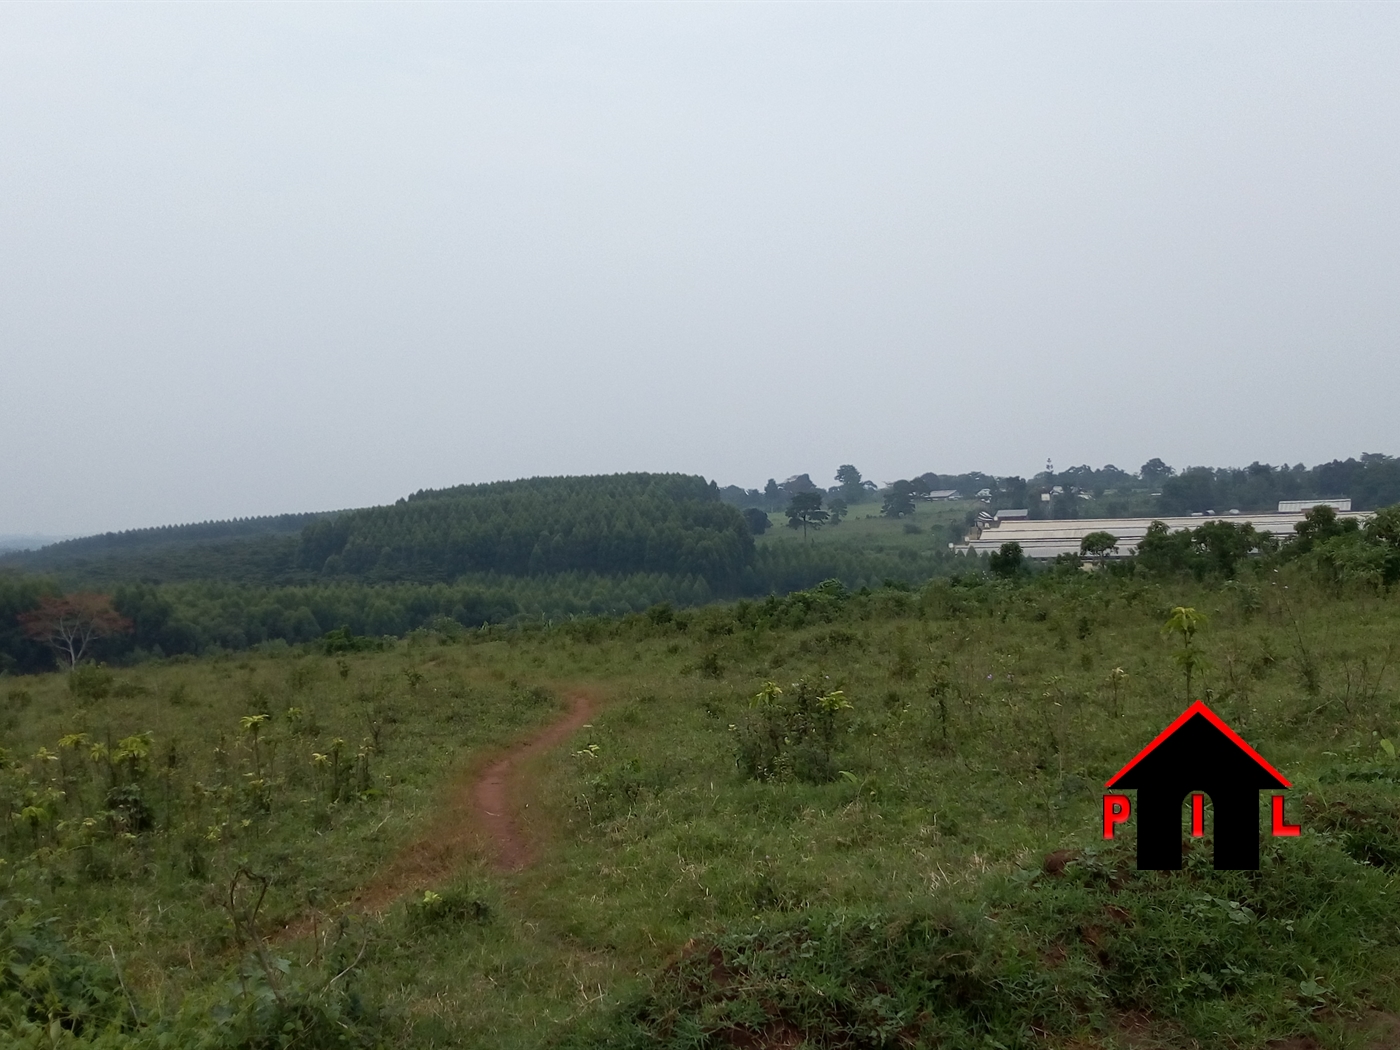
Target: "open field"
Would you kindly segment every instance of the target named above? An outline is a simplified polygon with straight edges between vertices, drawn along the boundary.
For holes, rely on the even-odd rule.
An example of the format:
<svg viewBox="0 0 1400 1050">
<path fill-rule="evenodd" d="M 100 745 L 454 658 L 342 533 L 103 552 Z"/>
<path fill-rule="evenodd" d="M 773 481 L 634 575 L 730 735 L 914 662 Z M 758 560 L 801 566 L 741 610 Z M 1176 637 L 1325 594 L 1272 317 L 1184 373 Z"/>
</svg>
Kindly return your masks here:
<svg viewBox="0 0 1400 1050">
<path fill-rule="evenodd" d="M 979 500 L 936 501 L 918 501 L 913 518 L 891 519 L 880 516 L 880 502 L 855 504 L 839 524 L 808 532 L 807 541 L 812 544 L 851 547 L 867 551 L 878 550 L 946 551 L 949 542 L 953 537 L 949 527 L 957 526 L 959 540 L 966 530 L 964 520 L 968 512 L 984 509 L 985 505 Z M 756 541 L 757 545 L 800 542 L 804 539 L 801 530 L 788 529 L 785 515 L 775 511 L 769 515 L 773 527 Z M 905 527 L 913 526 L 917 532 Z"/>
<path fill-rule="evenodd" d="M 783 599 L 527 630 L 425 633 L 362 652 L 279 646 L 239 656 L 142 664 L 105 679 L 53 675 L 6 679 L 3 868 L 11 935 L 52 916 L 82 981 L 108 999 L 0 984 L 9 1023 L 30 1017 L 29 1044 L 48 1047 L 50 1024 L 111 1046 L 195 1045 L 272 1047 L 256 1033 L 293 1020 L 306 1046 L 818 1046 L 1253 1046 L 1301 1032 L 1329 1047 L 1364 1046 L 1359 1020 L 1397 1004 L 1400 940 L 1393 903 L 1400 852 L 1393 602 L 1381 596 L 1324 594 L 1299 573 L 1220 586 L 1155 583 L 1074 573 L 1009 584 L 980 578 L 850 596 L 830 587 Z M 1213 873 L 1199 848 L 1182 874 L 1133 872 L 1130 839 L 1105 850 L 1098 838 L 1099 785 L 1186 705 L 1185 681 L 1161 623 L 1181 603 L 1207 613 L 1193 689 L 1294 781 L 1289 813 L 1303 816 L 1303 838 L 1266 842 L 1261 873 Z M 517 815 L 535 861 L 521 871 L 499 870 L 486 828 L 457 828 L 470 847 L 439 884 L 364 896 L 432 836 L 446 799 L 503 745 L 556 719 L 579 690 L 599 705 L 588 725 L 528 766 Z M 257 917 L 250 873 L 270 880 Z M 757 708 L 751 700 L 771 680 L 785 691 Z"/>
</svg>

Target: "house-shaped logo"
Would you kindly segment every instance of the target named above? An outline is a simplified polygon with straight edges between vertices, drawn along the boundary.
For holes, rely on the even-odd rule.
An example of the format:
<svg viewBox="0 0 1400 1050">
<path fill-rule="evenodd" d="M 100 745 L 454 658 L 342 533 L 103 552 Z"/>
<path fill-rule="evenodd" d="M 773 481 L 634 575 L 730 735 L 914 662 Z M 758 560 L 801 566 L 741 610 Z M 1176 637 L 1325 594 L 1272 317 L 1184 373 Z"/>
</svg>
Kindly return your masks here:
<svg viewBox="0 0 1400 1050">
<path fill-rule="evenodd" d="M 1203 703 L 1197 701 L 1106 783 L 1108 788 L 1137 790 L 1138 869 L 1174 870 L 1183 867 L 1183 803 L 1192 796 L 1191 835 L 1199 837 L 1205 834 L 1205 800 L 1208 796 L 1213 809 L 1214 865 L 1216 869 L 1257 869 L 1259 865 L 1259 791 L 1289 788 L 1291 783 Z M 1132 808 L 1127 795 L 1104 795 L 1104 838 L 1112 838 L 1115 826 L 1130 818 Z M 1272 798 L 1273 835 L 1287 836 L 1299 835 L 1299 826 L 1284 824 L 1283 795 Z"/>
</svg>

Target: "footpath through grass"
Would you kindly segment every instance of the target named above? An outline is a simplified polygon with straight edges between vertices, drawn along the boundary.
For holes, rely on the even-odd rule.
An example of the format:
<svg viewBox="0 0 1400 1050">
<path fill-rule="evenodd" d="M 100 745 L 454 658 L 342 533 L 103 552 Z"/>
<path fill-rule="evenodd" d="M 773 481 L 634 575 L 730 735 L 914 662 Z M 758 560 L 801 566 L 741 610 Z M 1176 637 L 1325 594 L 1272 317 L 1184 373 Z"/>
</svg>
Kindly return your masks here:
<svg viewBox="0 0 1400 1050">
<path fill-rule="evenodd" d="M 853 595 L 831 585 L 781 599 L 522 630 L 417 635 L 377 646 L 345 637 L 324 646 L 1 682 L 5 703 L 0 885 L 7 900 L 0 1016 L 19 1045 L 530 1047 L 660 1046 L 1249 1047 L 1304 1033 L 1324 1047 L 1365 1046 L 1356 1018 L 1398 1005 L 1400 805 L 1393 653 L 1400 617 L 1389 597 L 1321 591 L 1299 573 L 1213 587 L 1070 573 L 1011 584 L 978 577 Z M 1098 837 L 1101 784 L 1188 704 L 1180 643 L 1161 631 L 1177 605 L 1202 611 L 1190 687 L 1295 783 L 1288 806 L 1305 827 L 1301 839 L 1267 839 L 1260 872 L 1213 872 L 1204 838 L 1179 874 L 1135 871 L 1131 835 L 1106 847 Z M 357 913 L 353 895 L 424 827 L 444 785 L 485 752 L 557 717 L 568 689 L 584 686 L 605 699 L 593 723 L 537 765 L 524 819 L 546 847 L 528 872 L 500 875 L 483 863 L 374 917 Z M 279 940 L 278 928 L 308 919 L 315 936 Z"/>
</svg>

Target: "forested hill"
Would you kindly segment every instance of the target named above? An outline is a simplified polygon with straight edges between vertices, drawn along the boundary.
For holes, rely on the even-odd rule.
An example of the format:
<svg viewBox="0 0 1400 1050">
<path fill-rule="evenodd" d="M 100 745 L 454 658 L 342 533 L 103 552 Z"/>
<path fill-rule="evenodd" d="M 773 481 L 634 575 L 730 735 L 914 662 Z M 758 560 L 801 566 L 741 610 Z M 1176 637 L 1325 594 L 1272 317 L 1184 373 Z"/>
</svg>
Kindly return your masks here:
<svg viewBox="0 0 1400 1050">
<path fill-rule="evenodd" d="M 82 538 L 0 557 L 0 566 L 53 575 L 64 587 L 103 589 L 134 582 L 171 583 L 205 581 L 256 586 L 356 582 L 448 583 L 464 575 L 538 576 L 574 572 L 613 576 L 644 573 L 703 579 L 716 594 L 736 593 L 754 562 L 754 541 L 740 512 L 721 502 L 715 485 L 696 475 L 636 473 L 605 476 L 540 478 L 420 491 L 392 505 L 326 514 L 304 514 L 138 530 Z"/>
<path fill-rule="evenodd" d="M 322 578 L 350 577 L 370 581 L 447 582 L 465 574 L 488 572 L 519 576 L 579 571 L 610 575 L 653 573 L 702 577 L 718 592 L 735 592 L 755 556 L 749 528 L 738 511 L 720 501 L 716 486 L 697 476 L 640 473 L 593 477 L 553 477 L 421 491 L 391 506 L 354 511 L 308 525 L 301 535 L 297 566 Z"/>
<path fill-rule="evenodd" d="M 134 551 L 276 535 L 298 534 L 306 525 L 337 512 L 312 512 L 212 521 L 182 525 L 170 525 L 106 533 L 60 541 L 39 549 L 19 553 L 18 557 L 36 560 L 47 558 L 57 559 L 98 555 L 112 551 Z"/>
<path fill-rule="evenodd" d="M 61 541 L 35 550 L 7 552 L 0 556 L 0 567 L 54 575 L 76 585 L 101 587 L 134 580 L 183 581 L 207 579 L 265 583 L 281 582 L 295 567 L 298 538 L 306 526 L 338 512 L 316 512 L 287 514 L 155 527 L 105 533 Z"/>
</svg>

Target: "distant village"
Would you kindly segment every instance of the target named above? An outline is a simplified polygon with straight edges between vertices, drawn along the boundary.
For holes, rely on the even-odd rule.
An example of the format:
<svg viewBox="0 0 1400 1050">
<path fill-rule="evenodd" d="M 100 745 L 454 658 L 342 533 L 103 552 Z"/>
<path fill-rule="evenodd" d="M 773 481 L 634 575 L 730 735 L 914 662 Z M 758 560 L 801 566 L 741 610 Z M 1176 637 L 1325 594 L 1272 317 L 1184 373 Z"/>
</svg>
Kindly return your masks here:
<svg viewBox="0 0 1400 1050">
<path fill-rule="evenodd" d="M 836 523 L 858 503 L 880 503 L 883 517 L 914 517 L 918 503 L 958 503 L 966 513 L 961 524 L 949 528 L 948 548 L 965 553 L 991 552 L 1010 542 L 1018 543 L 1026 557 L 1046 559 L 1079 552 L 1085 535 L 1106 531 L 1118 541 L 1111 557 L 1130 557 L 1154 520 L 1175 531 L 1198 527 L 1204 518 L 1229 521 L 1280 537 L 1291 536 L 1310 508 L 1326 505 L 1342 516 L 1366 520 L 1374 508 L 1400 501 L 1400 461 L 1387 455 L 1371 454 L 1309 468 L 1255 463 L 1246 468 L 1188 468 L 1180 472 L 1155 458 L 1132 474 L 1110 465 L 1097 469 L 1081 466 L 1057 472 L 1049 460 L 1044 471 L 1030 479 L 973 473 L 957 475 L 925 474 L 882 484 L 867 479 L 850 463 L 838 469 L 835 486 L 818 486 L 806 472 L 779 482 L 771 478 L 763 490 L 726 486 L 718 490 L 725 503 L 766 513 L 781 512 L 795 496 L 819 494 Z M 1362 495 L 1333 495 L 1352 487 Z"/>
<path fill-rule="evenodd" d="M 1314 506 L 1330 506 L 1343 516 L 1354 517 L 1363 522 L 1371 517 L 1371 511 L 1353 511 L 1351 498 L 1280 501 L 1276 511 L 1246 513 L 1236 509 L 1217 514 L 1213 511 L 1196 512 L 1183 516 L 1061 519 L 1030 519 L 1026 508 L 978 512 L 976 523 L 962 544 L 950 543 L 950 548 L 969 553 L 991 553 L 1010 541 L 1018 543 L 1026 557 L 1046 559 L 1080 553 L 1083 538 L 1093 532 L 1107 532 L 1117 540 L 1117 547 L 1107 556 L 1123 558 L 1131 556 L 1153 522 L 1160 521 L 1172 531 L 1196 528 L 1207 518 L 1252 525 L 1256 531 L 1269 533 L 1281 538 L 1296 535 L 1295 527 Z"/>
</svg>

